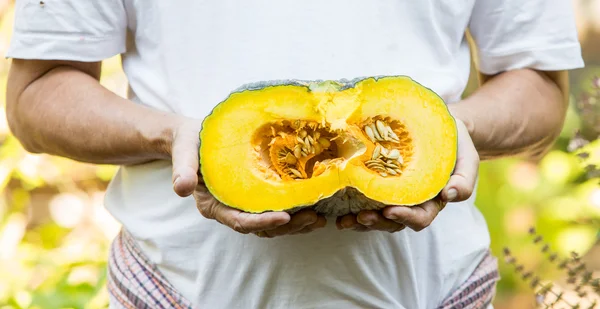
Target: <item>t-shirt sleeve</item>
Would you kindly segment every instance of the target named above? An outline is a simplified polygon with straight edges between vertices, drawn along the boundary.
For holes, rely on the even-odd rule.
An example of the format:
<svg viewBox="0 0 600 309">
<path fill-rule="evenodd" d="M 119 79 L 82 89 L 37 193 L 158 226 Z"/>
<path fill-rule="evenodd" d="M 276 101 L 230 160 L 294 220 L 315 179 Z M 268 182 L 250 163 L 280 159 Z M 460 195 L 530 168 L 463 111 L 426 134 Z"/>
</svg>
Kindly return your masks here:
<svg viewBox="0 0 600 309">
<path fill-rule="evenodd" d="M 478 50 L 479 70 L 485 74 L 494 74 L 508 70 L 526 68 L 549 71 L 573 69 L 583 67 L 583 61 L 576 28 L 572 1 L 564 0 L 476 0 L 470 21 L 469 28 Z"/>
<path fill-rule="evenodd" d="M 126 48 L 126 37 L 127 21 L 125 9 L 121 0 L 102 0 L 98 1 L 86 0 L 16 0 L 14 28 L 9 47 L 6 56 L 11 58 L 51 60 L 100 61 L 124 52 Z"/>
</svg>

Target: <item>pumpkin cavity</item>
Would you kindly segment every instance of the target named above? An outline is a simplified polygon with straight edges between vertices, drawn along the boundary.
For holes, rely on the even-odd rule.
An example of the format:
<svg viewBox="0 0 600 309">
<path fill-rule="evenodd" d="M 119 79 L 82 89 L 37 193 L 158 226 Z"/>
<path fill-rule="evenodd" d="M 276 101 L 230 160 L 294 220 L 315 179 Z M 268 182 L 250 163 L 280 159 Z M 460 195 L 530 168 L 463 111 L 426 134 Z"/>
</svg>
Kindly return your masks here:
<svg viewBox="0 0 600 309">
<path fill-rule="evenodd" d="M 387 177 L 400 176 L 414 154 L 412 139 L 407 129 L 400 121 L 384 116 L 376 116 L 376 117 L 365 119 L 360 125 L 362 131 L 368 140 L 369 148 L 368 155 L 362 162 L 366 168 L 378 174 L 382 177 Z"/>
<path fill-rule="evenodd" d="M 346 130 L 333 130 L 328 126 L 313 121 L 299 120 L 282 120 L 265 124 L 256 131 L 253 139 L 253 143 L 260 172 L 264 173 L 266 178 L 273 178 L 283 181 L 295 181 L 313 178 L 319 176 L 333 166 L 344 166 L 350 159 L 362 155 L 364 167 L 382 177 L 400 176 L 413 154 L 412 140 L 407 130 L 399 121 L 383 116 L 364 119 L 360 124 L 349 124 Z"/>
<path fill-rule="evenodd" d="M 255 132 L 253 139 L 254 148 L 261 172 L 268 178 L 274 178 L 284 181 L 295 181 L 317 177 L 334 165 L 342 165 L 350 159 L 365 152 L 365 145 L 345 132 L 337 132 L 325 125 L 313 121 L 297 120 L 283 120 L 265 124 Z"/>
</svg>

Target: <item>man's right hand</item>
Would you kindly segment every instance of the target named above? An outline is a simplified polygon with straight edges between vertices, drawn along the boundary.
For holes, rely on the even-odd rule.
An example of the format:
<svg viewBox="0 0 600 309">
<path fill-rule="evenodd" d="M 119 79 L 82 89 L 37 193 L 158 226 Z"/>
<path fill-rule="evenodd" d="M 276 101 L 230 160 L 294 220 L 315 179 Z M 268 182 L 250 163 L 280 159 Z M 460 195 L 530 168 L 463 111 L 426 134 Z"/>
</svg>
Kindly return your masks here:
<svg viewBox="0 0 600 309">
<path fill-rule="evenodd" d="M 173 132 L 173 141 L 171 147 L 171 154 L 173 165 L 173 189 L 180 196 L 185 197 L 193 194 L 198 209 L 203 216 L 209 219 L 213 219 L 225 225 L 242 234 L 252 233 L 260 237 L 269 238 L 292 234 L 304 234 L 325 226 L 327 220 L 310 209 L 305 209 L 291 215 L 285 212 L 267 212 L 259 214 L 248 213 L 226 206 L 214 198 L 203 183 L 199 170 L 198 154 L 199 146 L 199 132 L 201 128 L 201 122 L 196 120 L 184 120 L 178 128 Z"/>
</svg>

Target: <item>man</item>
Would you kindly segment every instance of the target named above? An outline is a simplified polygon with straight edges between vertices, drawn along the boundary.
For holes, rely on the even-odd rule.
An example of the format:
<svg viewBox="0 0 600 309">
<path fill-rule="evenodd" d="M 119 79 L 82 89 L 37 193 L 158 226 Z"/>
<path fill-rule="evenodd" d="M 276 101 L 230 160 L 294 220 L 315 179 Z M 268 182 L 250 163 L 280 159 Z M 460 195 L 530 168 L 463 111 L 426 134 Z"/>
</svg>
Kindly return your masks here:
<svg viewBox="0 0 600 309">
<path fill-rule="evenodd" d="M 583 66 L 570 2 L 562 0 L 380 0 L 245 1 L 119 0 L 87 1 L 66 0 L 17 0 L 15 29 L 8 55 L 13 61 L 8 84 L 7 112 L 10 128 L 28 151 L 52 154 L 86 162 L 123 165 L 107 189 L 106 206 L 125 228 L 112 247 L 109 270 L 111 303 L 114 308 L 428 308 L 486 308 L 491 303 L 497 278 L 497 262 L 489 253 L 489 237 L 485 222 L 473 203 L 478 161 L 515 155 L 539 156 L 551 145 L 559 133 L 565 115 L 568 94 L 566 70 Z M 439 94 L 448 103 L 459 129 L 459 156 L 454 174 L 438 198 L 415 207 L 391 206 L 379 212 L 370 211 L 338 218 L 325 218 L 308 209 L 291 216 L 285 213 L 246 214 L 220 204 L 211 197 L 197 176 L 198 134 L 204 117 L 231 92 L 241 85 L 257 81 L 290 79 L 309 80 L 339 79 L 383 75 L 407 75 Z M 99 85 L 100 61 L 120 53 L 130 85 L 128 100 L 119 97 Z M 469 49 L 464 33 L 469 27 L 478 48 L 478 63 L 484 84 L 468 98 L 460 99 L 469 75 Z"/>
</svg>

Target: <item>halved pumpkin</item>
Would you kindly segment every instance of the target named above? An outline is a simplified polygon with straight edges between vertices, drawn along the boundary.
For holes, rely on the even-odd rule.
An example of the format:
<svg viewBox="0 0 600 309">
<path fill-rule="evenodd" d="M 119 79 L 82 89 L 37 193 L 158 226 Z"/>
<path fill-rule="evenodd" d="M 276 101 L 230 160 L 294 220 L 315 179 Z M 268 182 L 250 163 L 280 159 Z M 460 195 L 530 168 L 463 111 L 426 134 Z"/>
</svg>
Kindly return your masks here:
<svg viewBox="0 0 600 309">
<path fill-rule="evenodd" d="M 457 134 L 454 120 L 442 99 L 433 92 L 405 76 L 391 76 L 378 78 L 369 78 L 347 83 L 335 81 L 264 83 L 247 87 L 233 93 L 224 101 L 216 106 L 213 111 L 204 121 L 200 136 L 200 170 L 209 191 L 224 204 L 247 212 L 284 211 L 293 212 L 304 207 L 314 207 L 318 212 L 330 215 L 342 215 L 366 209 L 378 209 L 390 205 L 416 205 L 435 197 L 446 184 L 454 168 L 457 154 Z"/>
</svg>

